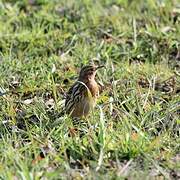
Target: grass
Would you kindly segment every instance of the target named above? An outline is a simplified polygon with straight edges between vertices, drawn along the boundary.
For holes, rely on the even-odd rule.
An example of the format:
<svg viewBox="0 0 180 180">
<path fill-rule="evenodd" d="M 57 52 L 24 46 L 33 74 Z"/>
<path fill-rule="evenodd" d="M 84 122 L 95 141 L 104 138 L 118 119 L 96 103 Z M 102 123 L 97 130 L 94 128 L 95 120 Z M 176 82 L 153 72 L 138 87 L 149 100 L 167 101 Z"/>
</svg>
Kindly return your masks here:
<svg viewBox="0 0 180 180">
<path fill-rule="evenodd" d="M 0 0 L 0 93 L 0 179 L 84 179 L 178 179 L 180 170 L 179 157 L 180 142 L 179 133 L 180 125 L 179 113 L 180 99 L 179 95 L 180 83 L 179 71 L 180 49 L 179 39 L 180 35 L 180 16 L 178 0 L 170 1 L 166 0 L 160 1 L 149 0 L 145 1 L 140 0 L 134 1 L 123 0 L 77 1 L 73 0 L 63 1 L 54 0 L 50 1 L 44 0 Z M 91 126 L 82 138 L 77 135 L 73 137 L 69 136 L 72 126 L 71 119 L 62 113 L 65 93 L 76 79 L 78 71 L 83 64 L 92 62 L 105 65 L 106 69 L 100 70 L 96 76 L 103 89 L 96 108 L 88 120 Z"/>
</svg>

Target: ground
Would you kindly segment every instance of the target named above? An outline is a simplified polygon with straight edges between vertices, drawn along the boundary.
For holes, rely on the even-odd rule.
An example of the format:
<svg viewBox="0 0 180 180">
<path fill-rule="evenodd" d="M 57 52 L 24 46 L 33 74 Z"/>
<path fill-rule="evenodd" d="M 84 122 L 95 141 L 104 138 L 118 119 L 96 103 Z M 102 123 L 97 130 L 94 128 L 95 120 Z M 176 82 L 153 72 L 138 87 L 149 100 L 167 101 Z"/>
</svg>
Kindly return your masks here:
<svg viewBox="0 0 180 180">
<path fill-rule="evenodd" d="M 179 136 L 180 122 L 180 70 L 180 3 L 176 0 L 171 1 L 167 0 L 156 1 L 150 0 L 102 0 L 96 1 L 84 0 L 80 1 L 72 0 L 0 0 L 0 116 L 0 179 L 101 179 L 180 179 L 180 140 Z M 97 80 L 101 88 L 101 93 L 96 107 L 88 118 L 89 129 L 81 136 L 75 134 L 71 119 L 63 111 L 64 97 L 68 89 L 76 79 L 81 66 L 92 62 L 107 67 L 98 71 Z"/>
</svg>

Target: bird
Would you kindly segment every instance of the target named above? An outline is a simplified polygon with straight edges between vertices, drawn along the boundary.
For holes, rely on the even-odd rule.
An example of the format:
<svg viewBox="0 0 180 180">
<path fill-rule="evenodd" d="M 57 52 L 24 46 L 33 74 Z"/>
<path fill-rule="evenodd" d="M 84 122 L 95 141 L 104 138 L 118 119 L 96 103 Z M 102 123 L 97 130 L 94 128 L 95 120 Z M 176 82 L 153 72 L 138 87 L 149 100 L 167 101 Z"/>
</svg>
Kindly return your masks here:
<svg viewBox="0 0 180 180">
<path fill-rule="evenodd" d="M 78 79 L 70 88 L 66 95 L 65 106 L 65 111 L 70 117 L 77 118 L 87 117 L 90 112 L 91 111 L 92 111 L 96 104 L 96 101 L 99 96 L 99 86 L 95 79 L 96 74 L 98 69 L 105 67 L 103 65 L 99 66 L 93 65 L 87 65 L 83 67 L 82 67 L 80 71 Z"/>
</svg>

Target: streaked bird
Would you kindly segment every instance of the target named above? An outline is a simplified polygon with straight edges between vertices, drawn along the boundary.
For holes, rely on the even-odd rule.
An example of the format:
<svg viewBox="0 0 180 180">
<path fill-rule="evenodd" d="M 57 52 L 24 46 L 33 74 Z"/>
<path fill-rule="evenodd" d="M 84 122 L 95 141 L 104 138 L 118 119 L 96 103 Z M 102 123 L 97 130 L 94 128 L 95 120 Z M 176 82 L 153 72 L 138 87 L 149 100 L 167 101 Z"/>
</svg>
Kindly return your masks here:
<svg viewBox="0 0 180 180">
<path fill-rule="evenodd" d="M 80 71 L 78 80 L 75 82 L 69 90 L 66 97 L 65 105 L 65 109 L 66 113 L 73 117 L 77 118 L 86 117 L 89 113 L 94 107 L 96 105 L 96 101 L 99 95 L 99 87 L 95 79 L 96 74 L 97 70 L 105 66 L 102 66 L 88 65 L 83 67 L 82 67 L 81 71 Z"/>
</svg>

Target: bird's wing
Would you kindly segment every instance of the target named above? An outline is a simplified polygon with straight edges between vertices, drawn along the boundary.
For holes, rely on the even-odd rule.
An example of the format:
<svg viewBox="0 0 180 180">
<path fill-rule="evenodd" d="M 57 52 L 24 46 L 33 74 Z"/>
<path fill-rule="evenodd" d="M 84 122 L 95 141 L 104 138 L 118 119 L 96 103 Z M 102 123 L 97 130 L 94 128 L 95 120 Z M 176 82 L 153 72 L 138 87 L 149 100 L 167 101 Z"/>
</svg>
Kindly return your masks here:
<svg viewBox="0 0 180 180">
<path fill-rule="evenodd" d="M 82 98 L 84 94 L 88 92 L 87 91 L 86 87 L 82 84 L 78 82 L 76 82 L 69 90 L 66 96 L 65 106 L 66 110 L 66 112 L 71 112 L 75 104 L 81 101 Z"/>
</svg>

